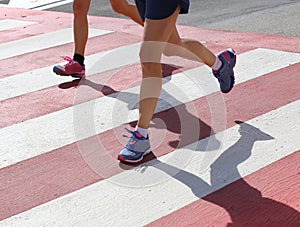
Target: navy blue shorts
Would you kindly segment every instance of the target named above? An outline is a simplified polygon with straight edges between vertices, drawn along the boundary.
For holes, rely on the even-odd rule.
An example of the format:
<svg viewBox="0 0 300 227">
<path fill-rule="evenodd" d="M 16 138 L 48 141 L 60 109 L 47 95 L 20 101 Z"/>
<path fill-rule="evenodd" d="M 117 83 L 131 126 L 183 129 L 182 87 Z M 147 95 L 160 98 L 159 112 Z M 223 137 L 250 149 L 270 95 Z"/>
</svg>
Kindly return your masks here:
<svg viewBox="0 0 300 227">
<path fill-rule="evenodd" d="M 145 18 L 155 20 L 164 19 L 170 16 L 174 13 L 178 6 L 181 6 L 181 10 L 180 13 L 183 14 L 188 13 L 189 6 L 190 4 L 189 0 L 135 0 L 135 1 L 137 8 L 142 20 L 145 21 Z"/>
</svg>

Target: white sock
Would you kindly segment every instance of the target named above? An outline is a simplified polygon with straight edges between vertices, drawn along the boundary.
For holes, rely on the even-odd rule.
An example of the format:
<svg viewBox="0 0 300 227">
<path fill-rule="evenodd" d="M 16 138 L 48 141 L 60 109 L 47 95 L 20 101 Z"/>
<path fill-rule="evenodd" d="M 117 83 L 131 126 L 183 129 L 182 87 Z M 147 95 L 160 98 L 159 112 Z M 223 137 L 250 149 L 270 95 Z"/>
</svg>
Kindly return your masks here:
<svg viewBox="0 0 300 227">
<path fill-rule="evenodd" d="M 212 67 L 211 68 L 215 71 L 219 70 L 220 69 L 222 65 L 222 61 L 220 60 L 218 56 L 216 56 L 216 60 Z"/>
<path fill-rule="evenodd" d="M 148 129 L 143 128 L 136 126 L 135 129 L 135 131 L 138 131 L 143 137 L 147 138 L 148 134 Z"/>
</svg>

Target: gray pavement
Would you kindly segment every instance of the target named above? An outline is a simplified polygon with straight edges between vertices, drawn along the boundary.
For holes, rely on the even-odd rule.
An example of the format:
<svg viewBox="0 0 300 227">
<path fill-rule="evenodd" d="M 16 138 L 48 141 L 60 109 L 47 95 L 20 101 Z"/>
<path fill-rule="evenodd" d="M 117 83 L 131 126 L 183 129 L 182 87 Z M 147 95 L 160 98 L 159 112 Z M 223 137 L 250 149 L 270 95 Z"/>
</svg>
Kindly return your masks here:
<svg viewBox="0 0 300 227">
<path fill-rule="evenodd" d="M 182 15 L 179 17 L 178 24 L 221 30 L 228 30 L 242 32 L 250 32 L 290 36 L 300 37 L 300 0 L 254 0 L 250 1 L 232 0 L 215 0 L 211 1 L 203 0 L 191 0 L 190 14 L 186 15 Z M 89 14 L 94 15 L 125 18 L 124 17 L 113 12 L 109 3 L 109 0 L 92 0 Z M 72 3 L 47 10 L 66 12 L 72 12 Z"/>
</svg>

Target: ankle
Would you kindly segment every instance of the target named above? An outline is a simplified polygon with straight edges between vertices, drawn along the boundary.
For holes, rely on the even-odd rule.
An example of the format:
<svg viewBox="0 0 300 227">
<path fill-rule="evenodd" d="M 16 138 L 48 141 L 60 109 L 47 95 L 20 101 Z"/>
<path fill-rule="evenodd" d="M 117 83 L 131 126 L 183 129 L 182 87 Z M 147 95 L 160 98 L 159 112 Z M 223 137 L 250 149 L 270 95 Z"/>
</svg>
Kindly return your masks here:
<svg viewBox="0 0 300 227">
<path fill-rule="evenodd" d="M 221 68 L 222 64 L 222 61 L 220 60 L 218 56 L 216 56 L 216 58 L 215 62 L 211 67 L 213 71 L 217 71 Z"/>
<path fill-rule="evenodd" d="M 84 66 L 84 58 L 85 60 L 84 56 L 79 54 L 75 53 L 73 57 L 73 60 L 77 61 L 80 65 Z"/>
<path fill-rule="evenodd" d="M 141 134 L 144 138 L 147 138 L 148 136 L 148 129 L 147 128 L 143 128 L 136 126 L 135 131 L 136 131 Z"/>
</svg>

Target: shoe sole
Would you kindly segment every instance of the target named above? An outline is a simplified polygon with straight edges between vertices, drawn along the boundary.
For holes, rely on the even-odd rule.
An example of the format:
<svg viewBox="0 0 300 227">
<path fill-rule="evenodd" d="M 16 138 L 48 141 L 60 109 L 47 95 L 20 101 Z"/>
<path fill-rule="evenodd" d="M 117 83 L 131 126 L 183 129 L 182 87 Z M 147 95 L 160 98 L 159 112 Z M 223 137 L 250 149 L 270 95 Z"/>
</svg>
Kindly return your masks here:
<svg viewBox="0 0 300 227">
<path fill-rule="evenodd" d="M 151 149 L 147 150 L 149 151 L 144 152 L 143 156 L 139 159 L 137 160 L 128 160 L 126 159 L 122 156 L 118 156 L 118 160 L 122 162 L 129 163 L 137 163 L 142 161 L 144 157 L 145 156 L 150 153 L 151 153 Z"/>
<path fill-rule="evenodd" d="M 61 76 L 70 76 L 76 78 L 82 79 L 85 78 L 85 75 L 75 74 L 66 74 L 58 68 L 56 67 L 54 67 L 53 70 L 54 73 Z"/>
</svg>

